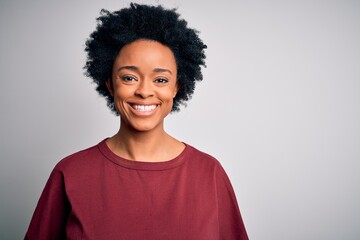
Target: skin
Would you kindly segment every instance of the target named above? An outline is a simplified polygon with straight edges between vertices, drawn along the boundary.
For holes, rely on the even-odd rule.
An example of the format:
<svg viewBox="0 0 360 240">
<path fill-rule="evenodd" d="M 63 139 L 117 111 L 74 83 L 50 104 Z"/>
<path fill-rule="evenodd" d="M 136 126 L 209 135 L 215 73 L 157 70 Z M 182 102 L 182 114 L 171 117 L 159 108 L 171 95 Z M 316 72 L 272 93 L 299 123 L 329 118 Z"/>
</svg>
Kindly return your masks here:
<svg viewBox="0 0 360 240">
<path fill-rule="evenodd" d="M 149 40 L 137 40 L 124 46 L 120 51 L 113 64 L 112 78 L 107 81 L 107 86 L 109 91 L 113 97 L 116 108 L 120 115 L 120 127 L 118 132 L 112 137 L 107 140 L 107 144 L 112 151 L 119 156 L 129 160 L 153 162 L 159 162 L 171 160 L 180 154 L 186 146 L 182 143 L 175 139 L 165 132 L 164 127 L 164 119 L 170 113 L 173 103 L 173 99 L 176 95 L 178 89 L 177 82 L 177 67 L 174 55 L 170 48 L 158 42 Z"/>
</svg>

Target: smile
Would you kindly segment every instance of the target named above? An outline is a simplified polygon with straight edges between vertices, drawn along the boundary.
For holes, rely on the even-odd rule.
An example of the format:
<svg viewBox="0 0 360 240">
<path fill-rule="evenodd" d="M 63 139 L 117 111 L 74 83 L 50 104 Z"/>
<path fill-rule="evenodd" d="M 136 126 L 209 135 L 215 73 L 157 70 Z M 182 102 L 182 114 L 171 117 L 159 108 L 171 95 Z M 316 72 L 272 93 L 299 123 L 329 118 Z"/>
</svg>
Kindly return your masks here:
<svg viewBox="0 0 360 240">
<path fill-rule="evenodd" d="M 150 112 L 154 110 L 157 106 L 158 105 L 153 104 L 155 105 L 143 105 L 134 104 L 130 105 L 133 106 L 131 107 L 137 111 L 144 112 Z"/>
</svg>

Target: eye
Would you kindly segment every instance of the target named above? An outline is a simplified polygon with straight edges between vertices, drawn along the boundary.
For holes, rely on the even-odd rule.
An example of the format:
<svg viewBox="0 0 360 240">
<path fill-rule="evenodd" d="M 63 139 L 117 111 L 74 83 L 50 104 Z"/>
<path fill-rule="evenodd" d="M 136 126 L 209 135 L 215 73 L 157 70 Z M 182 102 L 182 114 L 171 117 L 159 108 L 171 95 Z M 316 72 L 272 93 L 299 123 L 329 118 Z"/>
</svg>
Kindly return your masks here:
<svg viewBox="0 0 360 240">
<path fill-rule="evenodd" d="M 157 83 L 164 84 L 168 82 L 168 80 L 164 78 L 158 78 L 154 81 Z"/>
<path fill-rule="evenodd" d="M 121 76 L 121 79 L 126 82 L 131 82 L 136 81 L 136 78 L 132 77 L 134 76 L 130 76 L 124 75 L 126 76 Z"/>
</svg>

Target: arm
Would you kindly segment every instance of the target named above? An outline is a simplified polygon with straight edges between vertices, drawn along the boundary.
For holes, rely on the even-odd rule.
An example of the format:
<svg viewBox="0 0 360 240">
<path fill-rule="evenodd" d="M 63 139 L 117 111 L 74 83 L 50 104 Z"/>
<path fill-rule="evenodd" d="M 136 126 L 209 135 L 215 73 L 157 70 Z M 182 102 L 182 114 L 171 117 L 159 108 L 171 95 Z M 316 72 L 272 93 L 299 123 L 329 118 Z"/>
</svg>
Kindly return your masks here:
<svg viewBox="0 0 360 240">
<path fill-rule="evenodd" d="M 218 210 L 219 221 L 220 239 L 233 240 L 247 240 L 248 238 L 242 218 L 240 212 L 237 202 L 235 194 L 229 179 L 225 172 L 221 166 L 217 170 L 216 187 L 217 185 Z"/>
<path fill-rule="evenodd" d="M 51 174 L 47 182 L 45 187 L 39 200 L 31 221 L 27 232 L 25 238 L 29 240 L 35 239 L 39 240 L 44 239 L 65 239 L 66 237 L 65 231 L 67 218 L 69 214 L 70 209 L 70 205 L 66 196 L 63 176 L 62 172 L 55 168 Z"/>
</svg>

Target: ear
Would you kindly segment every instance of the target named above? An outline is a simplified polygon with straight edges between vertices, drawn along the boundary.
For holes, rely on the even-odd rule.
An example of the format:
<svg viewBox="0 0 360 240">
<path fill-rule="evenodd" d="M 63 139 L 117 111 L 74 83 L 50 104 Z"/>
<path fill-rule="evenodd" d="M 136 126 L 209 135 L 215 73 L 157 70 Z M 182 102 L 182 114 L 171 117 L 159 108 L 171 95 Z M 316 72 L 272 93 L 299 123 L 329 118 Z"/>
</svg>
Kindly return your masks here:
<svg viewBox="0 0 360 240">
<path fill-rule="evenodd" d="M 180 86 L 179 88 L 178 81 L 175 86 L 173 94 L 173 97 L 174 99 L 177 94 L 177 91 L 178 93 Z"/>
<path fill-rule="evenodd" d="M 113 87 L 111 79 L 107 79 L 105 83 L 106 83 L 107 88 L 111 95 L 111 96 L 115 95 L 113 93 Z"/>
</svg>

